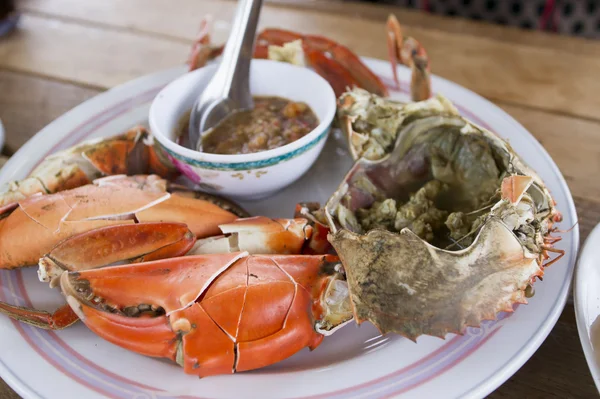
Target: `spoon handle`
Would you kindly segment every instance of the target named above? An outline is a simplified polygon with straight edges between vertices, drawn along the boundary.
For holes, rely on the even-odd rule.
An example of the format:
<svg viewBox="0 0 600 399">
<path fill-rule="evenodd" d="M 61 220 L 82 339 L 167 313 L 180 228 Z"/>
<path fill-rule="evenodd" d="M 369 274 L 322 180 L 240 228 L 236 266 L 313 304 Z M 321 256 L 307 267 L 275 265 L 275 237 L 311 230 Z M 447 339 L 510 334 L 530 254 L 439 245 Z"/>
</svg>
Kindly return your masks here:
<svg viewBox="0 0 600 399">
<path fill-rule="evenodd" d="M 249 87 L 249 74 L 250 62 L 253 56 L 255 38 L 258 21 L 262 4 L 262 0 L 239 0 L 238 6 L 235 17 L 233 21 L 231 33 L 226 43 L 221 62 L 213 80 L 211 82 L 217 87 L 222 87 L 222 98 L 228 98 L 238 105 L 238 107 L 248 109 L 253 108 L 253 103 Z"/>
</svg>

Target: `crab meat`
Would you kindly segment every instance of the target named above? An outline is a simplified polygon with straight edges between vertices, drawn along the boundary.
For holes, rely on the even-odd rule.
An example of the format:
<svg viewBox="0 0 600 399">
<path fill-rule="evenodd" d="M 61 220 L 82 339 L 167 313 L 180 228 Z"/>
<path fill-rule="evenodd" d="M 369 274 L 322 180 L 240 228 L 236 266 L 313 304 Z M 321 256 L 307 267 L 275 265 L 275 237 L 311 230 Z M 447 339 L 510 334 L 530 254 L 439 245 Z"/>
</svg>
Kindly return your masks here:
<svg viewBox="0 0 600 399">
<path fill-rule="evenodd" d="M 348 140 L 350 153 L 355 161 L 361 158 L 375 161 L 382 158 L 391 151 L 399 131 L 413 120 L 435 115 L 440 116 L 459 116 L 458 110 L 451 102 L 441 95 L 436 96 L 423 101 L 407 103 L 402 103 L 383 98 L 360 88 L 356 88 L 344 93 L 338 100 L 338 114 L 341 128 Z"/>
</svg>

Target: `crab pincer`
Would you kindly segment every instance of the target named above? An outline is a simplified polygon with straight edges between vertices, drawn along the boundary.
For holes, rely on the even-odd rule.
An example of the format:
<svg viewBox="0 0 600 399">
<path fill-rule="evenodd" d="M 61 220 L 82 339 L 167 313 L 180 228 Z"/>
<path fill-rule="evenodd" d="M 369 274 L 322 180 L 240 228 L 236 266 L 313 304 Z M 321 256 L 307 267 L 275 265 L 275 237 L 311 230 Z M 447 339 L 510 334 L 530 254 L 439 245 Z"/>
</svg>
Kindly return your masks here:
<svg viewBox="0 0 600 399">
<path fill-rule="evenodd" d="M 300 254 L 308 250 L 308 242 L 312 235 L 312 228 L 304 218 L 290 219 L 271 219 L 264 217 L 242 218 L 229 223 L 221 224 L 215 227 L 221 234 L 197 240 L 198 234 L 193 232 L 190 227 L 198 229 L 202 223 L 211 225 L 207 215 L 201 213 L 195 216 L 188 214 L 188 224 L 169 222 L 147 222 L 113 225 L 94 229 L 77 234 L 61 241 L 39 260 L 38 274 L 40 281 L 48 283 L 51 288 L 58 286 L 61 276 L 66 272 L 76 272 L 125 264 L 145 262 L 176 257 L 206 254 L 231 253 L 245 251 L 262 254 Z M 78 320 L 68 306 L 63 306 L 53 313 L 15 306 L 0 302 L 0 311 L 13 318 L 45 329 L 61 329 L 69 326 Z M 191 200 L 183 196 L 184 201 Z"/>
<path fill-rule="evenodd" d="M 59 286 L 61 274 L 70 271 L 79 271 L 108 266 L 112 264 L 139 261 L 147 261 L 172 257 L 182 255 L 188 252 L 196 242 L 196 237 L 184 224 L 172 223 L 144 223 L 128 225 L 112 226 L 97 229 L 74 236 L 60 242 L 47 254 L 40 258 L 38 273 L 40 281 L 49 283 L 51 287 Z M 78 317 L 67 304 L 52 313 L 35 309 L 20 307 L 0 302 L 0 312 L 16 320 L 30 324 L 40 328 L 56 330 L 66 328 L 78 321 Z"/>
<path fill-rule="evenodd" d="M 337 258 L 333 256 L 249 255 L 246 251 L 222 254 L 196 255 L 107 268 L 64 273 L 61 278 L 61 288 L 69 304 L 82 321 L 95 333 L 115 344 L 148 356 L 165 357 L 180 364 L 186 373 L 204 376 L 250 370 L 276 363 L 307 347 L 314 350 L 321 342 L 324 336 L 315 326 L 329 322 L 340 323 L 352 318 L 348 307 L 335 308 L 337 304 L 328 297 L 340 276 L 336 270 Z"/>
</svg>

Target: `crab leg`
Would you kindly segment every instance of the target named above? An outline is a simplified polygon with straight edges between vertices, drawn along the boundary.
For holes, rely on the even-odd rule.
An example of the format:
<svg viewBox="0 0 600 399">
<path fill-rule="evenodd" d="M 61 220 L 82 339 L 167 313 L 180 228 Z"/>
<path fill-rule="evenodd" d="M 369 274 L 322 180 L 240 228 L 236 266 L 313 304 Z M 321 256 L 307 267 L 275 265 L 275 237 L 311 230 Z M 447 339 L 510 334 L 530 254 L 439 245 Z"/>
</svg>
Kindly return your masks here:
<svg viewBox="0 0 600 399">
<path fill-rule="evenodd" d="M 0 214 L 15 207 L 18 202 L 36 194 L 48 194 L 75 188 L 85 185 L 102 176 L 120 174 L 134 175 L 139 174 L 157 174 L 164 178 L 174 178 L 179 174 L 159 147 L 154 145 L 152 136 L 144 127 L 137 126 L 120 135 L 107 138 L 89 140 L 70 148 L 49 156 L 23 180 L 10 183 L 8 190 L 0 195 Z"/>
<path fill-rule="evenodd" d="M 420 101 L 428 99 L 431 95 L 431 84 L 429 60 L 426 52 L 424 48 L 418 41 L 411 37 L 405 37 L 402 32 L 401 26 L 394 15 L 390 15 L 386 23 L 388 51 L 395 83 L 399 89 L 400 83 L 397 74 L 397 67 L 398 63 L 408 66 L 412 70 L 410 91 L 413 101 Z"/>
<path fill-rule="evenodd" d="M 46 329 L 59 330 L 70 326 L 79 320 L 78 316 L 76 315 L 68 305 L 62 305 L 59 309 L 52 313 L 44 311 L 11 305 L 0 301 L 0 312 L 14 319 L 34 326 L 39 328 Z"/>
<path fill-rule="evenodd" d="M 566 253 L 564 250 L 554 248 L 545 246 L 542 246 L 543 252 L 544 250 L 543 254 L 545 255 L 545 259 L 549 259 L 549 257 L 547 254 L 547 252 L 557 253 L 558 255 L 553 259 L 549 261 L 544 264 L 543 265 L 544 268 L 548 267 L 556 262 L 562 258 Z"/>
</svg>

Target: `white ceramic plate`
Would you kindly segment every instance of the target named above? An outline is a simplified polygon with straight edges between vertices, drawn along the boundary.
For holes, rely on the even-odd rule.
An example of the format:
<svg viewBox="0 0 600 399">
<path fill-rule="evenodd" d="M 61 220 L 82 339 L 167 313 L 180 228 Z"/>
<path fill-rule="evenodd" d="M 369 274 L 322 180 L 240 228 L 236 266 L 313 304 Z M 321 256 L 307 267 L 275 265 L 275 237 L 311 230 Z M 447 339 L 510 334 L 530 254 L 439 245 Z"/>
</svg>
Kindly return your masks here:
<svg viewBox="0 0 600 399">
<path fill-rule="evenodd" d="M 584 245 L 579 260 L 574 281 L 574 300 L 578 331 L 587 362 L 597 388 L 600 392 L 600 224 L 594 228 Z"/>
<path fill-rule="evenodd" d="M 328 338 L 313 353 L 304 350 L 283 362 L 258 371 L 200 379 L 184 374 L 178 366 L 125 351 L 99 338 L 80 324 L 60 332 L 44 331 L 0 317 L 0 374 L 18 393 L 27 398 L 163 398 L 172 397 L 201 398 L 310 398 L 457 397 L 480 398 L 492 391 L 518 370 L 540 345 L 553 327 L 565 304 L 577 252 L 579 237 L 576 229 L 557 245 L 568 254 L 548 270 L 543 281 L 536 283 L 536 296 L 512 314 L 501 314 L 497 321 L 484 323 L 481 328 L 470 328 L 464 336 L 448 335 L 445 340 L 431 337 L 420 337 L 417 344 L 394 335 L 381 337 L 373 326 L 366 323 L 359 328 L 352 323 Z M 87 138 L 114 135 L 138 123 L 145 123 L 151 99 L 164 85 L 185 71 L 182 67 L 138 79 L 104 93 L 82 104 L 47 126 L 13 156 L 0 173 L 0 183 L 23 178 L 47 155 Z M 466 117 L 508 139 L 514 148 L 545 180 L 564 215 L 563 229 L 572 226 L 577 218 L 570 192 L 559 170 L 540 144 L 516 121 L 500 109 L 479 96 L 453 83 L 434 76 L 433 89 L 451 99 Z M 332 135 L 314 167 L 296 183 L 268 200 L 243 204 L 251 213 L 291 218 L 296 201 L 319 201 L 323 204 L 351 166 L 350 158 L 338 133 Z M 21 305 L 52 309 L 63 303 L 60 294 L 37 281 L 35 268 L 20 271 L 0 271 L 0 299 Z M 388 62 L 367 59 L 368 65 L 387 82 L 391 82 L 391 72 Z M 404 91 L 392 93 L 397 99 L 408 100 L 406 93 L 410 76 L 406 68 L 399 69 Z"/>
</svg>

